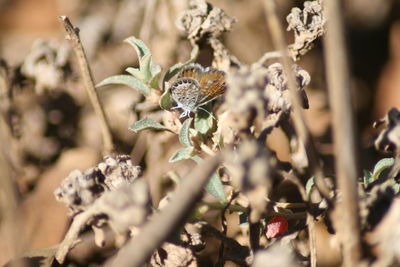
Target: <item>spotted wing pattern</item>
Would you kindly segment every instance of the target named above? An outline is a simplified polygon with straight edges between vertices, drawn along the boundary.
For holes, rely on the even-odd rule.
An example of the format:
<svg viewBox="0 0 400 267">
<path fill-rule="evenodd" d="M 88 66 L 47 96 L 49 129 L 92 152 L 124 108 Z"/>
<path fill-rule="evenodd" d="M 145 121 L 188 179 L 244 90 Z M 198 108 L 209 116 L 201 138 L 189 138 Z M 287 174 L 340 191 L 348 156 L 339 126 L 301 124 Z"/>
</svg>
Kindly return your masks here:
<svg viewBox="0 0 400 267">
<path fill-rule="evenodd" d="M 191 63 L 183 68 L 178 75 L 176 80 L 172 85 L 170 89 L 172 99 L 176 102 L 177 106 L 173 108 L 180 108 L 184 111 L 181 115 L 181 117 L 188 116 L 191 112 L 195 112 L 199 106 L 201 106 L 211 101 L 224 93 L 226 89 L 225 78 L 225 73 L 216 69 L 210 67 L 204 68 L 198 63 Z"/>
<path fill-rule="evenodd" d="M 204 69 L 200 64 L 196 63 L 191 63 L 183 68 L 179 74 L 177 78 L 192 78 L 198 80 L 199 80 L 201 76 L 204 71 Z"/>
<path fill-rule="evenodd" d="M 178 78 L 172 85 L 170 90 L 172 99 L 177 103 L 177 107 L 190 112 L 195 111 L 198 104 L 197 102 L 199 97 L 200 92 L 200 88 L 198 83 L 195 79 L 189 78 Z"/>
</svg>

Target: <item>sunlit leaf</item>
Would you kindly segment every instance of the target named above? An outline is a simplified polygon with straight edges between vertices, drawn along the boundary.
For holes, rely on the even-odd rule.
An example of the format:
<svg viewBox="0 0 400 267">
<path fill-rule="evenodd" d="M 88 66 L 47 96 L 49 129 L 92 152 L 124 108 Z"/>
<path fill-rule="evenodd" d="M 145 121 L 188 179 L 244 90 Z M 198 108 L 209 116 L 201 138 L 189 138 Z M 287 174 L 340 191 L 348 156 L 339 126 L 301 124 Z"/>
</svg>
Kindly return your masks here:
<svg viewBox="0 0 400 267">
<path fill-rule="evenodd" d="M 118 84 L 125 85 L 129 87 L 137 90 L 141 93 L 146 96 L 150 95 L 151 91 L 151 88 L 142 82 L 138 79 L 130 75 L 115 75 L 117 76 L 112 76 L 105 79 L 96 85 L 96 87 L 104 86 L 105 85 Z"/>
<path fill-rule="evenodd" d="M 161 96 L 159 102 L 160 107 L 165 110 L 170 110 L 172 108 L 172 104 L 171 97 L 169 89 L 168 89 L 164 91 L 164 92 Z"/>
<path fill-rule="evenodd" d="M 372 175 L 371 179 L 373 180 L 377 180 L 382 172 L 386 169 L 390 168 L 394 163 L 394 158 L 385 158 L 383 159 L 382 159 L 376 164 L 372 173 Z"/>
<path fill-rule="evenodd" d="M 210 110 L 210 105 L 208 104 L 200 108 L 198 110 L 195 115 L 194 126 L 194 128 L 202 134 L 204 135 L 208 134 L 213 127 L 213 118 L 211 114 L 208 110 Z"/>
<path fill-rule="evenodd" d="M 164 83 L 168 81 L 180 71 L 184 65 L 185 64 L 179 63 L 177 63 L 168 69 L 164 77 L 163 81 Z"/>
<path fill-rule="evenodd" d="M 217 173 L 214 173 L 205 187 L 206 192 L 213 196 L 214 197 L 222 203 L 226 203 L 228 202 L 227 198 L 223 185 L 219 176 Z M 199 164 L 203 161 L 200 157 L 196 155 L 191 158 Z"/>
<path fill-rule="evenodd" d="M 186 148 L 179 149 L 169 160 L 170 163 L 173 163 L 178 161 L 192 158 L 193 154 L 194 156 L 194 151 L 195 151 L 193 147 L 184 147 Z"/>
<path fill-rule="evenodd" d="M 141 59 L 141 58 L 150 53 L 150 49 L 145 45 L 143 41 L 132 36 L 124 40 L 124 41 L 134 47 L 137 53 L 139 58 L 139 63 Z"/>
<path fill-rule="evenodd" d="M 132 75 L 136 78 L 140 80 L 144 80 L 142 78 L 142 74 L 140 70 L 141 69 L 130 67 L 129 67 L 125 69 L 125 71 Z"/>
<path fill-rule="evenodd" d="M 366 170 L 364 170 L 363 173 L 363 182 L 365 186 L 369 186 L 368 185 L 373 182 L 373 178 L 372 173 Z"/>
<path fill-rule="evenodd" d="M 131 130 L 135 132 L 136 133 L 140 131 L 149 129 L 162 130 L 169 130 L 168 128 L 158 122 L 148 118 L 145 118 L 132 124 L 129 128 Z"/>
<path fill-rule="evenodd" d="M 188 147 L 192 146 L 191 142 L 190 141 L 189 129 L 192 121 L 193 119 L 191 118 L 189 118 L 185 120 L 180 130 L 179 135 L 179 140 L 181 144 Z"/>
<path fill-rule="evenodd" d="M 306 192 L 306 194 L 309 196 L 310 195 L 315 184 L 315 180 L 314 177 L 310 177 L 312 178 L 309 178 L 305 186 Z"/>
</svg>

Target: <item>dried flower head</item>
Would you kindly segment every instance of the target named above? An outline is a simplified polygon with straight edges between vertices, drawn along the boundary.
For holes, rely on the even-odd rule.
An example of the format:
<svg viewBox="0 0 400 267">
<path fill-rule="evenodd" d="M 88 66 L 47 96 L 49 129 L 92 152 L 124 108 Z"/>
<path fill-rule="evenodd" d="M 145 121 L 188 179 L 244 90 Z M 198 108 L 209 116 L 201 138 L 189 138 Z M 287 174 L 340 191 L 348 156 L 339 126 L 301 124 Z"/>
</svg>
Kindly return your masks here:
<svg viewBox="0 0 400 267">
<path fill-rule="evenodd" d="M 326 22 L 326 18 L 322 6 L 321 1 L 305 1 L 304 4 L 304 9 L 302 10 L 298 8 L 292 8 L 291 13 L 287 17 L 288 26 L 287 30 L 293 30 L 295 35 L 295 42 L 288 47 L 291 52 L 294 60 L 296 60 L 301 56 L 307 53 L 313 46 L 313 42 L 319 37 L 323 35 L 325 31 L 324 26 Z"/>
<path fill-rule="evenodd" d="M 232 72 L 227 75 L 227 81 L 228 89 L 226 95 L 226 102 L 229 110 L 232 115 L 232 119 L 228 126 L 235 129 L 239 132 L 248 129 L 253 125 L 262 123 L 264 128 L 267 125 L 277 126 L 282 115 L 290 113 L 292 106 L 290 95 L 287 84 L 287 79 L 284 74 L 281 63 L 274 63 L 267 67 L 256 65 L 249 67 L 246 66 L 241 68 L 236 72 Z M 304 70 L 295 64 L 292 69 L 297 81 L 298 91 L 301 96 L 303 104 L 303 108 L 308 108 L 308 101 L 307 96 L 304 90 L 305 86 L 309 84 L 310 80 L 309 74 Z"/>
<path fill-rule="evenodd" d="M 133 165 L 129 156 L 125 155 L 121 155 L 114 157 L 108 156 L 95 167 L 88 169 L 82 173 L 81 171 L 77 170 L 72 171 L 62 182 L 60 187 L 56 189 L 54 193 L 57 200 L 66 204 L 72 214 L 75 214 L 86 209 L 89 206 L 105 192 L 108 191 L 112 191 L 124 185 L 130 184 L 140 175 L 140 167 Z"/>
<path fill-rule="evenodd" d="M 189 3 L 189 9 L 183 13 L 180 17 L 178 21 L 178 27 L 182 29 L 188 35 L 188 39 L 195 43 L 206 35 L 214 38 L 218 38 L 223 32 L 230 31 L 234 22 L 237 20 L 228 16 L 222 9 L 214 7 L 202 0 L 191 0 Z"/>
</svg>

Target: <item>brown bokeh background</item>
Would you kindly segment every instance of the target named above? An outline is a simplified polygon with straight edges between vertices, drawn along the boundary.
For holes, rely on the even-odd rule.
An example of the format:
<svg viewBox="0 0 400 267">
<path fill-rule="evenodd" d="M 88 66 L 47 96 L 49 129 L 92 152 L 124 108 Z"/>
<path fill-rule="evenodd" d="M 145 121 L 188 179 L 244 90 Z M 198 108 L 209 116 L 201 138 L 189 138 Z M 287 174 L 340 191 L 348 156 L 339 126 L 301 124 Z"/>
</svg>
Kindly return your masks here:
<svg viewBox="0 0 400 267">
<path fill-rule="evenodd" d="M 145 41 L 150 47 L 156 62 L 162 66 L 164 71 L 176 62 L 182 62 L 189 57 L 190 45 L 174 25 L 178 15 L 185 7 L 185 1 L 121 0 L 82 1 L 76 0 L 0 0 L 0 56 L 17 74 L 37 39 L 47 40 L 59 48 L 64 42 L 64 32 L 56 17 L 67 14 L 76 26 L 80 28 L 84 46 L 87 52 L 96 82 L 124 71 L 125 67 L 137 65 L 136 56 L 133 50 L 121 41 L 127 37 L 133 35 Z M 69 172 L 75 169 L 84 169 L 94 165 L 100 157 L 101 140 L 97 124 L 83 89 L 79 83 L 60 84 L 51 90 L 38 95 L 33 91 L 34 81 L 25 78 L 19 85 L 18 103 L 25 103 L 20 113 L 33 114 L 34 108 L 44 108 L 44 114 L 60 114 L 64 116 L 54 128 L 56 133 L 47 130 L 45 138 L 51 136 L 58 140 L 57 146 L 47 154 L 43 152 L 46 148 L 42 146 L 30 148 L 29 152 L 16 152 L 6 149 L 10 144 L 6 138 L 0 141 L 5 158 L 16 158 L 17 164 L 0 168 L 1 180 L 8 173 L 18 184 L 18 221 L 22 224 L 20 233 L 23 250 L 44 248 L 57 244 L 62 238 L 69 224 L 65 208 L 55 201 L 52 192 Z M 361 169 L 371 169 L 376 161 L 383 156 L 374 151 L 373 142 L 377 132 L 372 127 L 373 121 L 383 116 L 392 107 L 400 107 L 400 2 L 395 0 L 347 0 L 346 7 L 348 53 L 351 70 L 351 78 L 361 158 Z M 148 144 L 152 138 L 152 133 L 135 135 L 126 129 L 137 118 L 128 112 L 140 97 L 137 93 L 125 88 L 119 88 L 114 91 L 100 91 L 108 116 L 112 118 L 113 133 L 122 152 L 131 153 L 135 161 L 146 166 L 155 159 L 167 161 L 177 146 L 166 141 L 170 136 L 157 139 L 160 143 L 156 145 Z M 246 63 L 253 63 L 266 52 L 273 50 L 266 24 L 261 1 L 257 0 L 215 0 L 210 2 L 238 19 L 233 31 L 224 35 L 224 41 L 233 54 Z M 307 91 L 311 107 L 306 113 L 307 124 L 317 141 L 319 151 L 326 157 L 326 166 L 330 167 L 332 150 L 330 134 L 330 118 L 324 73 L 323 45 L 319 40 L 314 48 L 297 63 L 310 73 L 312 81 Z M 280 131 L 276 130 L 268 140 L 280 159 L 290 160 L 287 141 Z M 152 181 L 163 178 L 172 165 L 168 163 L 156 163 L 157 167 L 147 168 L 146 174 Z M 303 1 L 279 0 L 278 10 L 285 26 L 285 17 L 294 5 L 301 6 Z M 0 264 L 4 263 L 15 253 L 8 246 L 6 239 L 0 239 Z M 201 52 L 200 63 L 211 64 L 210 51 Z M 163 193 L 162 189 L 153 186 L 153 202 L 157 203 Z M 321 250 L 321 257 L 334 263 L 332 255 Z M 72 63 L 71 72 L 73 82 L 77 80 L 77 68 Z M 73 122 L 65 124 L 67 114 L 74 114 Z M 21 140 L 10 133 L 6 133 L 7 138 Z M 292 33 L 287 32 L 288 43 L 293 39 Z M 29 143 L 36 143 L 35 137 L 29 137 Z M 78 113 L 68 113 L 68 109 L 76 109 Z M 36 124 L 34 115 L 31 123 Z M 178 169 L 186 169 L 178 164 Z M 7 205 L 3 196 L 3 206 Z"/>
</svg>

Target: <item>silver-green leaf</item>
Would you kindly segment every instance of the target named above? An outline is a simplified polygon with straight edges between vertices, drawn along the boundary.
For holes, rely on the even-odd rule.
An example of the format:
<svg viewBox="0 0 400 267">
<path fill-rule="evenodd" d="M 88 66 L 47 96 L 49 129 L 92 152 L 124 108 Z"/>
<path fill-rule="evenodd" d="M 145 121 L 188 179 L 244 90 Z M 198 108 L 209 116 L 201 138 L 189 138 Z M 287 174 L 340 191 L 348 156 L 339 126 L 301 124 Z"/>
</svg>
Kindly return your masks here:
<svg viewBox="0 0 400 267">
<path fill-rule="evenodd" d="M 169 130 L 168 128 L 158 122 L 148 118 L 145 118 L 132 124 L 129 128 L 129 130 L 131 130 L 136 133 L 140 131 L 148 129 L 163 130 Z"/>
<path fill-rule="evenodd" d="M 165 110 L 170 110 L 172 108 L 172 104 L 171 95 L 169 89 L 168 89 L 164 91 L 164 92 L 161 96 L 159 102 L 160 107 Z"/>
<path fill-rule="evenodd" d="M 198 109 L 197 113 L 196 111 L 194 123 L 194 128 L 199 132 L 204 135 L 208 134 L 211 130 L 213 126 L 213 118 L 211 114 L 211 113 L 204 111 L 206 110 L 209 109 L 210 105 L 205 105 L 207 106 L 201 107 L 205 109 L 205 110 L 200 109 Z"/>
<path fill-rule="evenodd" d="M 144 83 L 138 79 L 130 75 L 117 75 L 106 78 L 95 86 L 98 87 L 106 85 L 117 84 L 125 85 L 132 88 L 137 90 L 141 93 L 146 96 L 150 95 L 151 91 L 151 88 Z"/>
<path fill-rule="evenodd" d="M 189 131 L 191 123 L 193 119 L 191 118 L 189 118 L 185 120 L 180 130 L 179 135 L 179 140 L 181 144 L 187 147 L 193 146 L 192 145 L 190 141 L 190 138 Z"/>
<path fill-rule="evenodd" d="M 169 160 L 170 163 L 173 163 L 178 161 L 192 158 L 195 152 L 194 148 L 192 147 L 184 147 L 186 148 L 179 149 Z"/>
<path fill-rule="evenodd" d="M 132 36 L 124 40 L 124 41 L 134 47 L 139 57 L 139 63 L 141 59 L 141 58 L 150 53 L 150 49 L 145 45 L 143 41 Z"/>
<path fill-rule="evenodd" d="M 214 173 L 205 187 L 206 192 L 213 196 L 214 197 L 219 201 L 224 204 L 228 202 L 227 198 L 223 185 L 219 176 L 217 173 Z M 199 164 L 203 161 L 198 155 L 192 157 L 192 161 L 193 160 Z"/>
<path fill-rule="evenodd" d="M 378 162 L 375 166 L 373 171 L 372 174 L 371 180 L 373 181 L 378 179 L 381 173 L 386 169 L 391 167 L 394 163 L 394 158 L 385 158 L 378 161 Z"/>
</svg>

